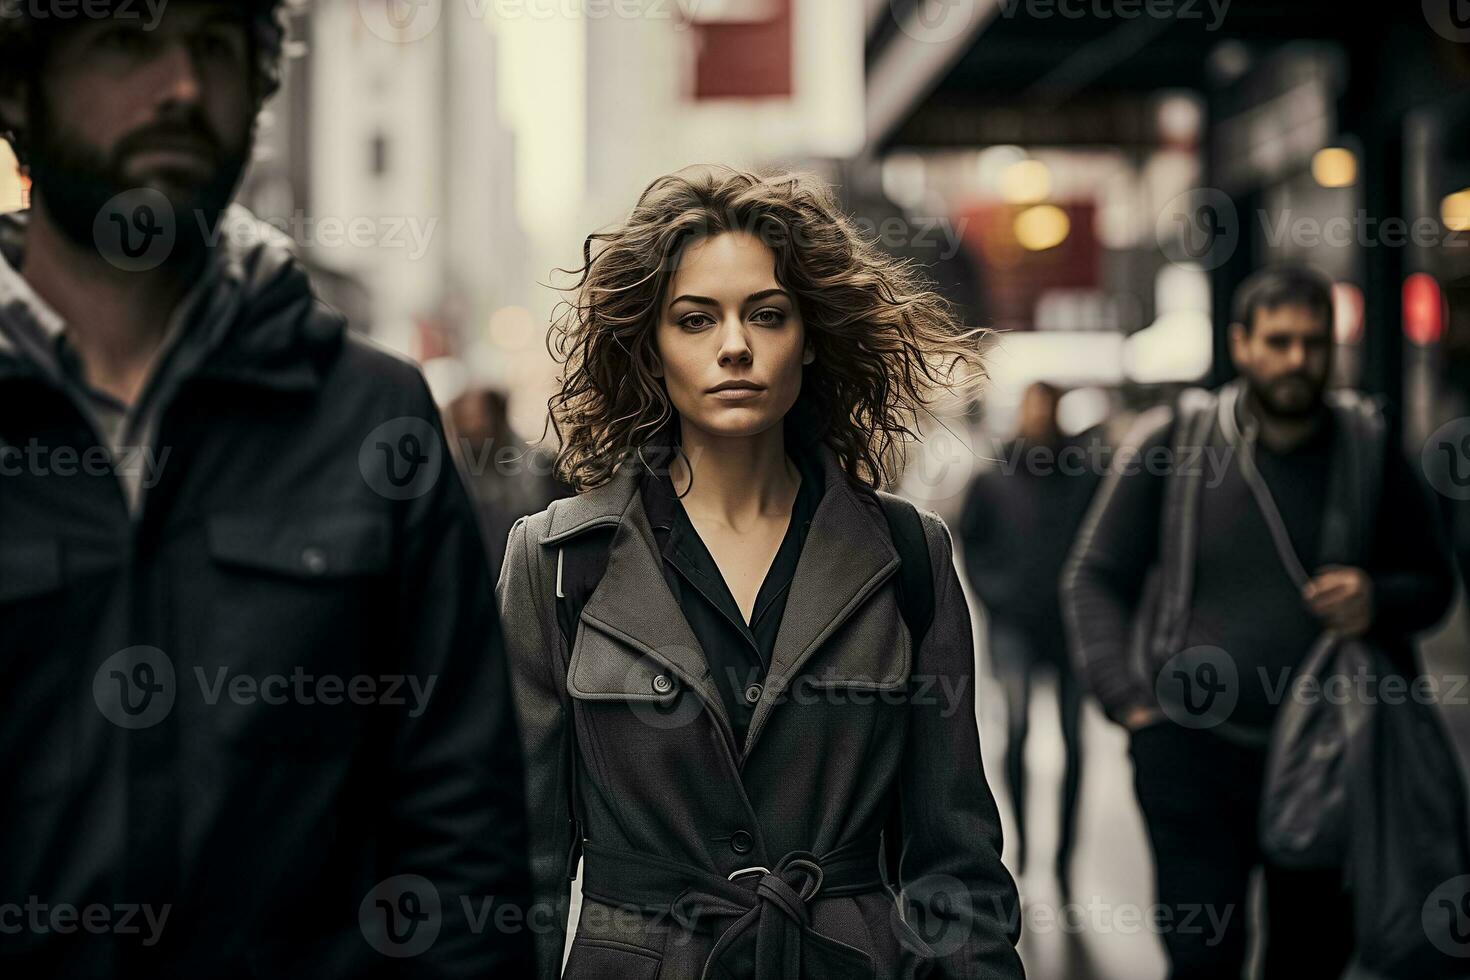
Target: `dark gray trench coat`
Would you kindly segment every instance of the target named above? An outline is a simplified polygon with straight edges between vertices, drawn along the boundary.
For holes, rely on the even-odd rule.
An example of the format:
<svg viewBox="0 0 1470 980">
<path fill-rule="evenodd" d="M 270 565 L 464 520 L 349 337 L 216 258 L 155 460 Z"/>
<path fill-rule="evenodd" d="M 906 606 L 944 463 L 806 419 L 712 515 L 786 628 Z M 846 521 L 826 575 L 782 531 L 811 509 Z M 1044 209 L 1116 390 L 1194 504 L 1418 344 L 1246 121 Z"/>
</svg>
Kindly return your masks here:
<svg viewBox="0 0 1470 980">
<path fill-rule="evenodd" d="M 935 589 L 934 623 L 919 649 L 913 649 L 896 596 L 900 561 L 878 502 L 847 478 L 831 448 L 817 445 L 827 483 L 797 565 L 767 679 L 744 745 L 737 745 L 703 654 L 666 581 L 637 487 L 637 458 L 622 465 L 608 483 L 514 524 L 497 589 L 526 756 L 536 905 L 526 921 L 536 935 L 541 980 L 558 976 L 563 952 L 574 836 L 583 838 L 583 906 L 565 977 L 632 980 L 717 978 L 1020 978 L 1016 885 L 1002 864 L 1000 820 L 982 770 L 976 722 L 971 620 L 952 559 L 952 536 L 937 514 L 922 512 Z M 559 545 L 592 528 L 616 524 L 606 572 L 584 608 L 571 651 L 565 650 L 556 618 Z M 902 825 L 901 901 L 881 882 L 878 839 L 895 805 Z M 574 794 L 581 821 L 568 820 Z"/>
</svg>

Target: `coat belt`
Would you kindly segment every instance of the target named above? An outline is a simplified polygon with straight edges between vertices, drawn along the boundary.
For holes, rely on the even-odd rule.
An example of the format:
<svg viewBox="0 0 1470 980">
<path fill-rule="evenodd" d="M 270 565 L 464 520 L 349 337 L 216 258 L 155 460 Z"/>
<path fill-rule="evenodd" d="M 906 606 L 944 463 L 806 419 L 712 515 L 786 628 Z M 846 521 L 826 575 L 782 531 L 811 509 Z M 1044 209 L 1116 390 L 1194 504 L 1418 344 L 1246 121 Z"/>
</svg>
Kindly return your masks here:
<svg viewBox="0 0 1470 980">
<path fill-rule="evenodd" d="M 820 858 L 806 851 L 791 851 L 770 867 L 744 868 L 727 876 L 646 854 L 631 853 L 586 842 L 582 894 L 605 905 L 667 915 L 689 931 L 713 930 L 716 923 L 733 919 L 716 941 L 704 965 L 700 980 L 730 974 L 731 961 L 754 964 L 753 976 L 766 980 L 845 980 L 874 977 L 874 965 L 869 954 L 811 928 L 810 906 L 815 900 L 886 891 L 879 869 L 879 843 L 876 837 L 846 845 Z"/>
</svg>

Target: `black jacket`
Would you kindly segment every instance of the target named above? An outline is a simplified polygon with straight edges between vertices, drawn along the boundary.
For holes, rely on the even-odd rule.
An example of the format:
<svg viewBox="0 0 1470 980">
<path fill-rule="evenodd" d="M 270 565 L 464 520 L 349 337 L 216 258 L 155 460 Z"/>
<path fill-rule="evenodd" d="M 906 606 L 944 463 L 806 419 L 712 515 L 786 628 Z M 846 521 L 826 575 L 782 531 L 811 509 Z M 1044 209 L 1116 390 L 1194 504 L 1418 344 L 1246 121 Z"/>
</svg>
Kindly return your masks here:
<svg viewBox="0 0 1470 980">
<path fill-rule="evenodd" d="M 1002 447 L 1000 464 L 975 476 L 967 491 L 959 527 L 965 571 L 973 590 L 984 605 L 991 627 L 1001 624 L 1024 631 L 1029 641 L 1029 654 L 1060 667 L 1068 667 L 1059 591 L 1061 572 L 1106 464 L 1107 449 L 1098 433 L 1090 432 L 1074 439 L 1062 438 L 1055 445 L 1018 439 Z"/>
<path fill-rule="evenodd" d="M 568 810 L 574 790 L 585 840 L 581 914 L 565 977 L 688 980 L 710 976 L 765 980 L 1019 978 L 1019 907 L 1015 883 L 1000 861 L 1001 827 L 982 768 L 976 723 L 973 637 L 947 528 L 935 514 L 922 512 L 936 602 L 932 626 L 917 648 L 905 628 L 897 596 L 899 559 L 878 501 L 852 484 L 829 446 L 819 447 L 824 487 L 796 568 L 768 673 L 744 738 L 734 732 L 705 655 L 664 578 L 655 539 L 637 489 L 637 461 L 625 461 L 610 482 L 514 525 L 498 589 L 527 755 L 539 951 L 541 980 L 558 976 L 567 919 L 568 867 L 574 844 Z M 599 527 L 614 529 L 606 570 L 583 609 L 570 650 L 557 624 L 558 545 Z M 903 912 L 880 878 L 878 839 L 893 806 L 901 813 Z"/>
<path fill-rule="evenodd" d="M 0 947 L 0 975 L 11 977 L 213 977 L 516 976 L 530 939 L 479 917 L 488 900 L 521 902 L 527 888 L 521 768 L 489 575 L 471 507 L 445 449 L 436 409 L 416 368 L 347 334 L 339 317 L 313 300 L 304 271 L 285 253 L 262 247 L 249 254 L 245 301 L 224 342 L 163 409 L 157 444 L 167 461 L 133 522 L 113 473 L 62 465 L 69 451 L 95 450 L 96 437 L 69 397 L 26 360 L 0 349 L 0 448 L 9 447 L 0 487 Z"/>
</svg>

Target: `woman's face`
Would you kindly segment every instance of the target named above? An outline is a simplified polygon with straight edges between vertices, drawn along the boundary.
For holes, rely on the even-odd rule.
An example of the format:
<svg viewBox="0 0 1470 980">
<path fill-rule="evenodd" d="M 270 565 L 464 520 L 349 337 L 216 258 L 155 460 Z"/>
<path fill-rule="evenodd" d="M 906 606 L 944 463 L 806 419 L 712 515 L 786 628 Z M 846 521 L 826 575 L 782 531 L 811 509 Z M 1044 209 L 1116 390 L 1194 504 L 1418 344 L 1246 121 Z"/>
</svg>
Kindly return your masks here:
<svg viewBox="0 0 1470 980">
<path fill-rule="evenodd" d="M 795 300 L 776 280 L 774 253 L 754 235 L 732 231 L 698 241 L 687 247 L 670 283 L 654 338 L 662 367 L 654 372 L 664 379 L 669 396 L 685 427 L 692 426 L 714 437 L 740 437 L 758 434 L 781 422 L 800 394 L 803 365 L 814 359 Z"/>
</svg>

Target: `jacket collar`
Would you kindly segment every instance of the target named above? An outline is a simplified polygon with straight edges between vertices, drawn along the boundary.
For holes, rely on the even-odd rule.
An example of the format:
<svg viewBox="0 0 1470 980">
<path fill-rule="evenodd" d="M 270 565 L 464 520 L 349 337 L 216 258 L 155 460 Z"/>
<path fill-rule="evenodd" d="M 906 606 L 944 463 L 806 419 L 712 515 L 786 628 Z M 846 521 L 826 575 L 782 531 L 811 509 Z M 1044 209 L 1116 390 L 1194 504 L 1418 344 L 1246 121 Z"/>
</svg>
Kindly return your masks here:
<svg viewBox="0 0 1470 980">
<path fill-rule="evenodd" d="M 550 547 L 596 527 L 615 526 L 605 573 L 584 607 L 582 616 L 589 624 L 634 646 L 675 672 L 682 682 L 695 688 L 727 732 L 731 729 L 704 655 L 662 573 L 660 556 L 638 489 L 641 463 L 635 453 L 624 461 L 607 484 L 552 506 L 547 530 L 538 541 Z M 797 564 L 766 679 L 764 694 L 753 715 L 745 748 L 748 754 L 779 694 L 787 687 L 822 641 L 834 633 L 901 564 L 877 499 L 849 479 L 834 451 L 823 442 L 813 445 L 824 479 L 824 488 Z"/>
<path fill-rule="evenodd" d="M 239 244 L 227 233 L 212 260 L 219 264 L 214 286 L 196 308 L 198 316 L 228 318 L 214 325 L 222 334 L 210 355 L 191 377 L 195 379 L 228 382 L 286 392 L 312 391 L 321 384 L 329 357 L 339 349 L 346 330 L 344 321 L 315 300 L 305 268 L 287 247 L 288 241 L 270 225 L 257 220 L 240 205 L 232 205 L 228 218 L 233 228 L 251 231 L 245 244 Z M 40 366 L 0 335 L 0 380 L 46 377 Z M 22 239 L 28 215 L 22 212 L 0 218 L 0 234 L 12 248 Z M 195 323 L 189 329 L 211 325 Z"/>
</svg>

